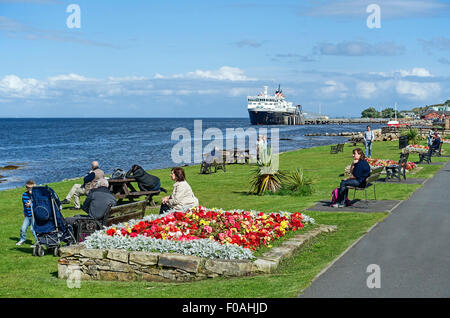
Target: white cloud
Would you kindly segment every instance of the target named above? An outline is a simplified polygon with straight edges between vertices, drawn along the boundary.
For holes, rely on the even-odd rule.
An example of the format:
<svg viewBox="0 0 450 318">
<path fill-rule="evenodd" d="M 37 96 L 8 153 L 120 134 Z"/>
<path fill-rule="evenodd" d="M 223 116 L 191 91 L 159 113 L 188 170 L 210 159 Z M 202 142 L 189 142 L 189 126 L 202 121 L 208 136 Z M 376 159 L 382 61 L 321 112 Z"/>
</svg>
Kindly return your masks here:
<svg viewBox="0 0 450 318">
<path fill-rule="evenodd" d="M 178 74 L 170 76 L 165 76 L 158 73 L 155 74 L 154 78 L 157 79 L 175 78 L 176 79 L 207 79 L 212 80 L 235 81 L 251 81 L 257 79 L 247 77 L 244 73 L 244 71 L 236 67 L 227 66 L 223 66 L 216 70 L 195 70 L 195 71 L 182 74 Z"/>
<path fill-rule="evenodd" d="M 411 100 L 415 100 L 424 101 L 431 98 L 438 98 L 441 90 L 440 83 L 420 83 L 408 81 L 399 81 L 396 85 L 396 90 L 399 94 L 404 95 Z"/>
<path fill-rule="evenodd" d="M 371 82 L 361 82 L 356 85 L 357 93 L 360 97 L 367 99 L 371 98 L 377 90 L 377 87 L 375 83 Z"/>
<path fill-rule="evenodd" d="M 326 97 L 334 97 L 343 98 L 347 96 L 347 94 L 348 88 L 344 84 L 340 82 L 336 82 L 335 80 L 327 80 L 324 87 L 320 88 L 320 93 L 324 95 Z"/>
<path fill-rule="evenodd" d="M 64 74 L 51 77 L 48 78 L 49 83 L 50 82 L 65 81 L 77 81 L 81 82 L 86 81 L 96 81 L 96 80 L 92 78 L 88 78 L 77 74 L 71 73 L 69 74 Z"/>
<path fill-rule="evenodd" d="M 35 79 L 31 78 L 26 78 L 22 79 L 15 75 L 7 75 L 0 79 L 0 92 L 4 97 L 23 98 L 32 96 L 39 97 L 43 97 L 45 94 L 45 84 Z"/>
</svg>

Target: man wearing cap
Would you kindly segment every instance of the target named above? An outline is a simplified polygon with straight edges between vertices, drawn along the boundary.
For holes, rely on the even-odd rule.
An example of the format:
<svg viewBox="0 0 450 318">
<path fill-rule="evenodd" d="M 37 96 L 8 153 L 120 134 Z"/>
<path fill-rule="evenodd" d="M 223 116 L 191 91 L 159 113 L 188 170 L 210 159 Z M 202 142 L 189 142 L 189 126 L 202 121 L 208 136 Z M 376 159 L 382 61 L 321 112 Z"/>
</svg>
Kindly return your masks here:
<svg viewBox="0 0 450 318">
<path fill-rule="evenodd" d="M 60 204 L 69 204 L 72 198 L 74 199 L 74 207 L 70 208 L 73 210 L 79 210 L 81 207 L 80 200 L 80 196 L 84 195 L 87 196 L 92 188 L 94 188 L 98 180 L 104 178 L 104 172 L 99 168 L 99 164 L 97 161 L 93 161 L 91 165 L 91 169 L 88 174 L 84 178 L 84 184 L 74 184 L 65 199 Z"/>
</svg>

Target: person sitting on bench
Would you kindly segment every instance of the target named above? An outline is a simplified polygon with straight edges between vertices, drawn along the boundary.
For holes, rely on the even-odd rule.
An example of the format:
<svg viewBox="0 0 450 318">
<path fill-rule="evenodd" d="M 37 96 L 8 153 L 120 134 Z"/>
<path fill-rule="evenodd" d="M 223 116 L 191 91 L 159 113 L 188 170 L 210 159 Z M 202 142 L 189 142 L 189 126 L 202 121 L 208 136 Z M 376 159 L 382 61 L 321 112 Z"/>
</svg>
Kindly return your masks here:
<svg viewBox="0 0 450 318">
<path fill-rule="evenodd" d="M 179 167 L 174 167 L 171 172 L 171 177 L 173 181 L 175 181 L 172 194 L 163 198 L 161 203 L 160 214 L 164 213 L 171 209 L 181 209 L 184 207 L 192 208 L 190 207 L 198 206 L 199 203 L 197 198 L 195 197 L 190 185 L 186 182 L 185 173 L 183 169 Z"/>
<path fill-rule="evenodd" d="M 98 161 L 93 161 L 91 164 L 91 169 L 87 175 L 83 178 L 84 184 L 74 184 L 64 200 L 60 204 L 69 204 L 74 197 L 74 207 L 70 208 L 72 210 L 80 210 L 80 196 L 85 195 L 87 196 L 92 188 L 94 188 L 98 180 L 104 178 L 104 173 L 99 167 Z"/>
<path fill-rule="evenodd" d="M 429 148 L 428 157 L 430 162 L 431 157 L 433 153 L 433 151 L 437 150 L 438 151 L 440 147 L 441 140 L 438 133 L 436 132 L 435 132 L 432 140 L 431 145 Z"/>
<path fill-rule="evenodd" d="M 140 190 L 143 191 L 157 191 L 162 190 L 161 185 L 160 179 L 158 177 L 151 175 L 144 170 L 141 166 L 137 165 L 133 165 L 130 170 L 126 173 L 126 178 L 132 178 L 136 179 L 137 182 Z"/>
<path fill-rule="evenodd" d="M 339 194 L 336 203 L 331 207 L 340 208 L 345 207 L 345 201 L 347 197 L 348 193 L 347 186 L 360 187 L 365 185 L 365 180 L 370 174 L 371 169 L 369 164 L 365 159 L 365 155 L 361 148 L 355 148 L 353 151 L 353 162 L 350 170 L 352 175 L 347 179 L 341 181 L 339 189 Z"/>
<path fill-rule="evenodd" d="M 85 201 L 82 206 L 83 210 L 89 214 L 87 215 L 77 215 L 70 217 L 65 218 L 66 221 L 73 226 L 80 219 L 89 217 L 98 220 L 102 220 L 106 213 L 109 205 L 114 206 L 116 205 L 116 201 L 114 196 L 108 189 L 109 184 L 106 179 L 102 178 L 97 181 L 95 188 L 90 191 Z"/>
</svg>

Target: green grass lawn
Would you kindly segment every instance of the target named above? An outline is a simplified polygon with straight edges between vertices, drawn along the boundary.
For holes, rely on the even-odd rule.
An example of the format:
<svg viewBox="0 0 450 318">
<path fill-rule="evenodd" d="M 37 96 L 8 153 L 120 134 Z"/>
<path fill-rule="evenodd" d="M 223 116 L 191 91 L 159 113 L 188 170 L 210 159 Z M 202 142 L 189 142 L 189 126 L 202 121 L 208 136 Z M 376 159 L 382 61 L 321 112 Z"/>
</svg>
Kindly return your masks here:
<svg viewBox="0 0 450 318">
<path fill-rule="evenodd" d="M 47 254 L 41 258 L 32 256 L 30 245 L 31 231 L 27 243 L 19 247 L 14 244 L 18 241 L 20 226 L 22 222 L 21 188 L 8 190 L 0 192 L 0 211 L 2 215 L 0 222 L 0 252 L 2 256 L 0 267 L 0 297 L 203 297 L 296 297 L 302 289 L 306 288 L 314 277 L 319 272 L 372 226 L 386 217 L 388 213 L 306 212 L 309 216 L 314 217 L 319 224 L 338 225 L 338 232 L 321 235 L 299 253 L 281 263 L 277 271 L 269 275 L 235 278 L 218 278 L 188 283 L 124 282 L 82 281 L 80 290 L 67 288 L 66 281 L 57 279 L 57 258 Z M 246 165 L 228 165 L 226 174 L 220 170 L 217 174 L 200 175 L 198 166 L 185 167 L 187 178 L 202 206 L 229 209 L 251 209 L 269 212 L 284 210 L 292 212 L 301 211 L 324 199 L 329 199 L 333 189 L 339 185 L 345 166 L 352 162 L 351 147 L 346 145 L 343 153 L 329 154 L 330 146 L 325 146 L 299 150 L 281 154 L 280 159 L 280 170 L 292 170 L 299 166 L 305 169 L 306 175 L 315 179 L 315 193 L 308 197 L 270 195 L 266 196 L 248 195 L 250 174 L 250 167 Z M 379 183 L 376 188 L 378 200 L 405 200 L 422 185 L 392 184 Z M 398 160 L 399 156 L 398 142 L 376 142 L 373 146 L 373 158 Z M 82 179 L 48 184 L 63 198 L 74 184 Z M 173 188 L 168 169 L 159 169 L 151 172 L 161 178 L 163 186 L 170 192 Z M 429 178 L 443 166 L 422 165 L 423 169 L 416 174 L 407 177 Z M 64 217 L 76 214 L 69 210 L 63 210 Z M 418 161 L 418 155 L 411 155 L 409 161 Z M 433 161 L 445 161 L 450 158 L 433 158 Z M 448 154 L 450 147 L 446 143 L 443 148 Z M 150 209 L 146 213 L 158 213 L 157 209 Z M 362 198 L 364 193 L 357 193 L 357 198 Z M 368 191 L 368 198 L 372 200 L 371 191 Z"/>
</svg>

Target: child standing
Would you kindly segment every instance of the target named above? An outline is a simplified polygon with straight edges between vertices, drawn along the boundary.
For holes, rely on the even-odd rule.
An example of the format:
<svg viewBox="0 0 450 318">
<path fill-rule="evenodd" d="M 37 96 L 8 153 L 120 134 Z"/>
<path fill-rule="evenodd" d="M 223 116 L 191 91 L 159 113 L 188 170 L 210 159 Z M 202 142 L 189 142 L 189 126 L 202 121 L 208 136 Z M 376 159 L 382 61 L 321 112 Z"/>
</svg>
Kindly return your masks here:
<svg viewBox="0 0 450 318">
<path fill-rule="evenodd" d="M 31 198 L 32 190 L 36 183 L 32 180 L 28 180 L 26 183 L 26 192 L 24 192 L 22 196 L 22 200 L 24 211 L 24 220 L 20 230 L 20 241 L 15 244 L 19 246 L 23 244 L 26 240 L 26 236 L 28 228 L 29 227 L 31 226 L 31 230 L 34 237 L 37 242 L 37 239 L 36 234 L 33 228 L 33 221 L 31 209 Z"/>
</svg>

